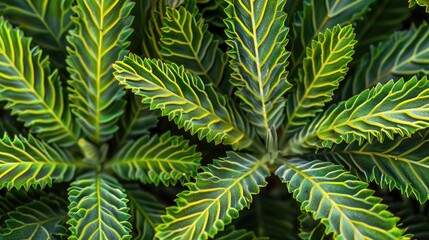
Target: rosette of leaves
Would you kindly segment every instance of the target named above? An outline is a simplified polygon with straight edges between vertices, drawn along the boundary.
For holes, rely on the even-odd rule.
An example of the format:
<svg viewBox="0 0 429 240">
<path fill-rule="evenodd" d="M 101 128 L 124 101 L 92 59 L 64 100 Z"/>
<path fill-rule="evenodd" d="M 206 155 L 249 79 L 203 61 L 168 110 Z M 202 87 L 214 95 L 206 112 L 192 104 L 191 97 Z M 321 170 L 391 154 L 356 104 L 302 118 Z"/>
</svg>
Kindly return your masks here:
<svg viewBox="0 0 429 240">
<path fill-rule="evenodd" d="M 133 17 L 130 13 L 135 3 L 127 0 L 60 0 L 56 1 L 42 0 L 14 1 L 0 1 L 0 98 L 2 105 L 1 127 L 4 134 L 0 141 L 0 219 L 0 239 L 129 239 L 133 236 L 137 238 L 152 239 L 154 234 L 154 227 L 160 220 L 164 205 L 150 193 L 137 185 L 129 185 L 126 181 L 138 181 L 142 183 L 168 186 L 187 181 L 196 174 L 202 155 L 181 136 L 175 136 L 168 132 L 150 135 L 149 130 L 157 125 L 157 113 L 150 112 L 147 106 L 141 106 L 137 97 L 126 95 L 115 79 L 111 65 L 127 53 L 128 39 L 132 31 Z M 66 194 L 57 188 L 51 191 L 47 188 L 60 182 L 67 190 Z M 46 191 L 35 191 L 35 187 Z"/>
<path fill-rule="evenodd" d="M 142 98 L 142 105 L 146 104 L 199 139 L 230 146 L 231 150 L 201 169 L 194 180 L 185 184 L 187 189 L 177 195 L 176 205 L 167 207 L 161 223 L 155 228 L 158 239 L 205 239 L 228 236 L 232 239 L 252 239 L 267 236 L 277 239 L 296 239 L 294 228 L 300 228 L 299 238 L 308 239 L 411 239 L 412 234 L 388 208 L 369 186 L 371 182 L 390 189 L 397 188 L 405 196 L 417 199 L 421 205 L 429 199 L 429 167 L 427 159 L 427 129 L 429 125 L 429 82 L 424 75 L 428 73 L 429 52 L 428 29 L 426 22 L 405 28 L 401 24 L 410 14 L 406 1 L 325 1 L 307 0 L 299 1 L 227 0 L 225 26 L 228 51 L 224 52 L 209 30 L 210 20 L 206 22 L 203 14 L 206 1 L 199 5 L 189 1 L 186 7 L 172 8 L 167 4 L 152 4 L 153 14 L 147 21 L 148 29 L 143 35 L 142 45 L 147 58 L 134 54 L 129 54 L 113 65 L 118 82 L 127 90 Z M 263 198 L 254 206 L 250 203 L 273 176 L 278 176 L 302 210 L 299 214 L 290 202 L 283 204 Z M 256 222 L 264 218 L 264 223 L 254 224 L 254 235 L 239 228 L 227 226 L 247 207 L 255 207 L 256 211 L 247 215 Z M 297 218 L 301 227 L 286 222 L 291 220 L 290 214 Z"/>
<path fill-rule="evenodd" d="M 22 1 L 2 0 L 0 7 L 0 99 L 3 103 L 0 127 L 5 134 L 0 143 L 0 239 L 209 239 L 297 239 L 404 239 L 429 235 L 417 219 L 427 220 L 427 211 L 399 211 L 394 201 L 385 201 L 369 188 L 370 182 L 398 191 L 424 205 L 429 197 L 427 149 L 429 118 L 429 83 L 424 75 L 429 72 L 429 29 L 426 23 L 403 28 L 401 23 L 410 14 L 405 1 L 346 0 L 328 1 L 305 0 L 297 1 L 229 0 L 225 1 L 187 0 L 132 1 L 128 0 L 28 0 Z M 231 149 L 210 164 L 200 167 L 201 154 L 185 137 L 161 130 L 171 126 L 157 126 L 159 114 L 196 137 L 192 139 L 206 152 Z M 166 207 L 163 197 L 170 195 L 168 188 L 147 188 L 129 181 L 158 186 L 184 185 L 187 189 L 179 194 L 174 206 Z M 254 198 L 275 174 L 291 194 L 279 194 L 267 188 L 268 194 Z M 209 32 L 226 27 L 226 34 Z M 128 47 L 139 54 L 128 54 Z M 239 217 L 241 221 L 226 226 Z M 239 211 L 251 206 L 243 215 Z M 205 142 L 227 147 L 218 148 Z"/>
</svg>

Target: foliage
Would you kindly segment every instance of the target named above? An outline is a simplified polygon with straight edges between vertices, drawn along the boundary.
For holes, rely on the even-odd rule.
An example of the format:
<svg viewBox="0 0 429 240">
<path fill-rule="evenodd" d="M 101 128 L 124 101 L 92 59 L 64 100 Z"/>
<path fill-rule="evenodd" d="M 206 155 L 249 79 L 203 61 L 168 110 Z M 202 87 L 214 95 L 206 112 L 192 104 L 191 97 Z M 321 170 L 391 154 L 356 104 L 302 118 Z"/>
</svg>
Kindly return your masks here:
<svg viewBox="0 0 429 240">
<path fill-rule="evenodd" d="M 121 0 L 2 0 L 0 4 L 0 126 L 3 136 L 0 141 L 0 239 L 299 239 L 406 239 L 427 237 L 429 187 L 429 80 L 429 25 L 421 19 L 420 10 L 407 8 L 416 5 L 429 7 L 427 1 L 379 0 L 288 1 L 284 0 L 153 0 L 143 1 Z"/>
</svg>

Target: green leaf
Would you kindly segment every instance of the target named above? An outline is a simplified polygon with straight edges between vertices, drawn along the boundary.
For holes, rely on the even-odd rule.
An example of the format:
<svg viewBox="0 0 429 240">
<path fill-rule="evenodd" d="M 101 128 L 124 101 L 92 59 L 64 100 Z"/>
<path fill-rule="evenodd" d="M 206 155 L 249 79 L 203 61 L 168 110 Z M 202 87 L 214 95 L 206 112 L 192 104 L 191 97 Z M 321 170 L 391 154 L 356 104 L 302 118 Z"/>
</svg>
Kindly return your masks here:
<svg viewBox="0 0 429 240">
<path fill-rule="evenodd" d="M 227 55 L 218 47 L 219 41 L 213 39 L 213 35 L 208 31 L 208 27 L 202 18 L 199 18 L 181 6 L 178 10 L 171 8 L 167 8 L 166 16 L 163 21 L 162 35 L 160 40 L 161 52 L 164 60 L 179 63 L 184 66 L 186 70 L 190 71 L 199 76 L 206 83 L 212 83 L 217 86 L 222 79 L 227 60 Z"/>
<path fill-rule="evenodd" d="M 122 149 L 114 156 L 112 161 L 108 163 L 108 167 L 114 171 L 117 175 L 126 180 L 139 180 L 144 183 L 153 183 L 157 185 L 161 182 L 167 186 L 170 184 L 175 185 L 177 181 L 186 182 L 197 173 L 197 169 L 200 167 L 201 154 L 195 150 L 195 146 L 189 146 L 188 141 L 184 140 L 182 136 L 173 136 L 168 132 L 158 136 L 156 135 L 150 138 L 145 136 L 135 141 L 130 141 L 122 147 Z"/>
<path fill-rule="evenodd" d="M 31 47 L 31 39 L 24 37 L 22 32 L 18 29 L 14 29 L 2 18 L 0 18 L 0 99 L 7 101 L 5 108 L 11 109 L 13 115 L 18 115 L 18 120 L 23 121 L 28 128 L 40 138 L 50 142 L 54 142 L 62 146 L 69 146 L 75 144 L 79 134 L 79 130 L 76 125 L 72 122 L 70 111 L 63 98 L 63 92 L 57 70 L 51 72 L 49 65 L 49 59 L 46 57 L 42 57 L 42 51 L 36 47 Z"/>
<path fill-rule="evenodd" d="M 129 200 L 130 212 L 132 216 L 130 220 L 133 224 L 134 228 L 133 228 L 136 233 L 135 239 L 155 239 L 155 230 L 156 226 L 162 222 L 161 217 L 165 212 L 164 207 L 156 197 L 149 193 L 140 189 L 138 185 L 134 184 L 125 185 L 127 197 Z"/>
<path fill-rule="evenodd" d="M 429 24 L 423 23 L 417 29 L 413 24 L 409 30 L 395 33 L 391 38 L 375 47 L 371 48 L 369 53 L 362 58 L 352 81 L 353 95 L 363 90 L 374 86 L 379 83 L 383 84 L 392 79 L 397 80 L 401 77 L 409 78 L 420 73 L 429 74 Z"/>
<path fill-rule="evenodd" d="M 8 213 L 9 218 L 5 220 L 6 228 L 1 230 L 3 238 L 11 240 L 34 239 L 55 239 L 55 235 L 67 233 L 67 229 L 63 226 L 67 218 L 67 213 L 66 209 L 67 203 L 64 199 L 50 193 L 49 195 L 40 197 L 40 200 L 35 200 L 28 204 L 17 207 L 17 209 Z"/>
<path fill-rule="evenodd" d="M 214 240 L 259 240 L 268 239 L 266 238 L 257 238 L 253 232 L 249 232 L 244 229 L 235 229 L 235 227 L 233 226 L 229 226 L 224 230 L 217 234 Z"/>
<path fill-rule="evenodd" d="M 429 99 L 429 83 L 426 77 L 419 80 L 415 77 L 406 82 L 402 79 L 397 82 L 390 81 L 384 85 L 379 84 L 375 87 L 338 104 L 332 106 L 307 125 L 290 139 L 282 153 L 304 153 L 310 148 L 332 147 L 333 143 L 338 144 L 342 142 L 351 143 L 355 141 L 361 143 L 365 140 L 371 143 L 375 137 L 380 143 L 387 137 L 392 139 L 396 133 L 402 136 L 409 136 L 418 130 L 429 127 L 429 105 L 427 99 Z"/>
<path fill-rule="evenodd" d="M 306 53 L 305 48 L 311 45 L 312 40 L 316 39 L 319 33 L 324 31 L 328 28 L 332 28 L 336 25 L 344 26 L 352 23 L 358 19 L 369 9 L 369 5 L 376 1 L 374 0 L 331 0 L 327 1 L 313 0 L 304 0 L 304 4 L 303 11 L 298 14 L 297 18 L 294 22 L 293 29 L 293 36 L 292 49 L 293 49 L 291 57 L 292 67 L 290 71 L 290 76 L 294 79 L 298 77 L 298 69 L 300 68 Z"/>
<path fill-rule="evenodd" d="M 380 203 L 381 199 L 373 196 L 374 191 L 367 189 L 368 184 L 360 181 L 354 176 L 347 173 L 342 166 L 316 160 L 311 162 L 307 162 L 296 158 L 286 162 L 276 170 L 276 174 L 286 183 L 289 191 L 293 193 L 293 197 L 302 204 L 302 208 L 307 211 L 312 213 L 316 220 L 321 219 L 322 223 L 327 227 L 326 233 L 336 233 L 336 239 L 404 239 L 408 237 L 403 235 L 406 230 L 398 229 L 396 225 L 399 219 L 386 210 L 387 206 Z"/>
<path fill-rule="evenodd" d="M 332 233 L 327 235 L 326 232 L 325 234 L 326 229 L 325 225 L 319 220 L 319 221 L 314 220 L 311 215 L 311 214 L 304 212 L 303 212 L 299 219 L 301 225 L 299 237 L 304 240 L 329 240 L 333 239 L 333 235 Z"/>
<path fill-rule="evenodd" d="M 209 237 L 213 237 L 218 231 L 223 229 L 225 225 L 230 223 L 232 219 L 238 217 L 238 212 L 249 205 L 252 200 L 252 195 L 257 194 L 262 186 L 266 185 L 265 178 L 270 174 L 269 170 L 265 164 L 267 160 L 256 158 L 248 154 L 241 154 L 233 152 L 228 152 L 228 156 L 214 161 L 214 165 L 203 167 L 203 171 L 197 175 L 195 184 L 192 182 L 185 185 L 190 189 L 179 194 L 176 200 L 177 206 L 167 208 L 167 215 L 162 217 L 164 223 L 157 227 L 157 237 L 161 239 L 205 239 Z"/>
<path fill-rule="evenodd" d="M 139 95 L 129 94 L 127 104 L 125 108 L 125 114 L 120 118 L 119 125 L 120 128 L 116 135 L 116 142 L 119 148 L 128 140 L 137 139 L 149 133 L 149 129 L 156 127 L 158 120 L 158 112 L 154 111 L 150 111 L 150 105 L 141 103 L 142 99 Z"/>
<path fill-rule="evenodd" d="M 371 143 L 366 142 L 361 146 L 357 143 L 336 145 L 331 149 L 316 153 L 314 157 L 341 164 L 347 167 L 353 174 L 358 176 L 363 181 L 369 182 L 375 180 L 376 183 L 382 186 L 387 185 L 391 190 L 394 186 L 408 195 L 413 195 L 422 203 L 426 202 L 429 198 L 429 177 L 427 173 L 429 172 L 429 137 L 427 133 L 423 136 L 414 136 L 410 138 L 401 138 L 397 137 L 393 140 L 387 140 L 382 143 L 376 142 Z"/>
<path fill-rule="evenodd" d="M 70 230 L 72 234 L 68 239 L 86 239 L 90 240 L 95 239 L 107 239 L 111 240 L 120 239 L 131 239 L 131 225 L 127 220 L 131 217 L 128 213 L 129 210 L 126 205 L 127 201 L 124 190 L 117 180 L 112 177 L 105 174 L 94 173 L 90 173 L 82 176 L 71 184 L 69 190 L 69 214 L 70 218 L 67 222 L 70 226 Z"/>
<path fill-rule="evenodd" d="M 115 75 L 118 81 L 128 89 L 131 89 L 135 94 L 143 97 L 143 103 L 149 103 L 152 109 L 160 109 L 163 116 L 168 116 L 170 120 L 174 120 L 179 127 L 189 131 L 193 134 L 197 133 L 200 139 L 205 138 L 210 142 L 229 144 L 236 148 L 245 148 L 252 144 L 253 140 L 253 136 L 247 133 L 251 131 L 242 118 L 228 102 L 223 96 L 216 92 L 210 84 L 204 85 L 200 78 L 197 76 L 185 71 L 183 67 L 179 67 L 175 64 L 164 63 L 158 60 L 142 59 L 135 55 L 131 54 L 122 61 L 119 61 L 113 66 L 116 70 Z"/>
<path fill-rule="evenodd" d="M 287 58 L 291 54 L 284 49 L 288 41 L 286 37 L 289 29 L 284 26 L 286 15 L 282 10 L 285 3 L 284 1 L 270 1 L 258 0 L 254 1 L 246 0 L 227 0 L 229 5 L 225 10 L 228 17 L 225 21 L 227 28 L 226 33 L 228 37 L 227 44 L 232 48 L 228 53 L 232 59 L 230 66 L 234 71 L 231 82 L 237 89 L 235 93 L 242 101 L 242 109 L 247 113 L 249 122 L 256 127 L 257 133 L 263 138 L 267 140 L 274 137 L 274 129 L 279 126 L 284 116 L 283 112 L 285 104 L 283 96 L 291 86 L 286 80 L 287 73 L 286 69 L 287 63 Z"/>
<path fill-rule="evenodd" d="M 307 48 L 307 55 L 304 60 L 303 69 L 294 92 L 289 97 L 287 103 L 286 125 L 284 130 L 286 137 L 289 137 L 295 132 L 307 124 L 317 113 L 322 112 L 325 103 L 332 100 L 333 92 L 338 88 L 339 84 L 344 78 L 348 69 L 347 64 L 352 60 L 351 56 L 354 52 L 353 47 L 356 42 L 354 38 L 353 28 L 349 25 L 342 28 L 337 24 L 332 30 L 328 29 L 323 33 L 319 33 L 317 41 L 313 41 L 310 48 Z"/>
<path fill-rule="evenodd" d="M 70 181 L 74 176 L 75 171 L 77 167 L 83 167 L 84 165 L 73 161 L 71 156 L 66 152 L 55 146 L 51 146 L 41 141 L 36 139 L 30 135 L 27 139 L 23 137 L 19 136 L 12 139 L 5 135 L 0 141 L 0 189 L 5 187 L 9 190 L 13 188 L 19 189 L 23 187 L 27 190 L 31 187 L 35 188 L 39 186 L 43 189 L 46 185 L 51 186 L 53 181 L 56 182 Z"/>
<path fill-rule="evenodd" d="M 54 67 L 65 71 L 66 47 L 67 45 L 66 36 L 71 27 L 72 24 L 70 20 L 72 13 L 71 8 L 74 0 L 57 0 L 53 1 L 47 0 L 28 0 L 24 1 L 4 0 L 0 4 L 0 14 L 10 22 L 18 27 L 25 32 L 26 36 L 32 37 L 35 44 L 39 46 L 49 55 Z"/>
<path fill-rule="evenodd" d="M 42 191 L 38 189 L 30 189 L 27 191 L 23 189 L 17 190 L 13 189 L 7 192 L 3 195 L 4 196 L 0 195 L 0 223 L 4 223 L 4 217 L 7 216 L 7 213 L 14 210 L 18 207 L 22 205 L 25 205 L 31 202 L 36 199 L 38 199 L 42 196 L 45 196 L 45 192 Z M 1 226 L 3 224 L 0 224 L 0 228 Z"/>
<path fill-rule="evenodd" d="M 69 54 L 67 61 L 71 77 L 69 98 L 72 103 L 73 111 L 86 137 L 98 144 L 109 140 L 118 129 L 116 122 L 123 112 L 125 103 L 122 99 L 124 94 L 121 88 L 114 79 L 112 65 L 117 59 L 121 59 L 126 53 L 126 47 L 130 44 L 125 41 L 132 31 L 130 27 L 133 18 L 129 14 L 134 4 L 128 1 L 111 0 L 107 1 L 101 0 L 77 0 L 77 5 L 72 8 L 77 17 L 72 18 L 75 25 L 68 38 L 71 47 L 68 48 Z"/>
</svg>

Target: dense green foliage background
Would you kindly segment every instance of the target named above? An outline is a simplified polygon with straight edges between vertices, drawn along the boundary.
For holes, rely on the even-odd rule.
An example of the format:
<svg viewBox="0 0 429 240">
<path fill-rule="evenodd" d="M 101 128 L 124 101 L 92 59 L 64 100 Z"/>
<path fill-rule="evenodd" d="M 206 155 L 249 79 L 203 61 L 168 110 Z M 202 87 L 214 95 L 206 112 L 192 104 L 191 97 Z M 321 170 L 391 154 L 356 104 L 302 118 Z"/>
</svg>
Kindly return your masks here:
<svg viewBox="0 0 429 240">
<path fill-rule="evenodd" d="M 0 239 L 328 239 L 429 239 L 429 133 L 429 33 L 427 1 L 377 0 L 269 0 L 57 0 L 0 0 L 0 129 L 4 134 L 0 141 Z"/>
</svg>

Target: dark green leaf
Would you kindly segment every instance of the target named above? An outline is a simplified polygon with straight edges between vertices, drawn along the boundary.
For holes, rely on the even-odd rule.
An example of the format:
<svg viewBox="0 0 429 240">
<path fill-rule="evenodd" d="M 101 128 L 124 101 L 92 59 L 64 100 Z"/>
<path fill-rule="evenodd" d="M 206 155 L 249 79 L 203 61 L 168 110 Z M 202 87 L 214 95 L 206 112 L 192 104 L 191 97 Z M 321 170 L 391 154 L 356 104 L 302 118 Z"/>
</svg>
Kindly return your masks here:
<svg viewBox="0 0 429 240">
<path fill-rule="evenodd" d="M 358 19 L 369 9 L 369 5 L 376 1 L 374 0 L 331 0 L 327 1 L 313 0 L 304 0 L 304 4 L 303 11 L 299 14 L 294 22 L 293 29 L 292 56 L 291 54 L 292 62 L 292 67 L 290 71 L 290 74 L 293 79 L 297 78 L 298 74 L 298 70 L 301 66 L 306 53 L 305 49 L 310 46 L 312 40 L 315 40 L 320 32 L 324 32 L 327 28 L 331 28 L 338 24 L 342 26 L 352 23 Z"/>
<path fill-rule="evenodd" d="M 414 195 L 421 203 L 426 202 L 429 198 L 429 162 L 429 137 L 427 133 L 422 136 L 417 135 L 410 138 L 402 138 L 399 136 L 392 140 L 387 140 L 382 143 L 376 142 L 371 144 L 366 142 L 361 146 L 357 143 L 336 145 L 331 149 L 316 153 L 314 157 L 327 160 L 347 166 L 350 171 L 364 181 L 369 182 L 375 180 L 376 183 L 382 186 L 387 185 L 390 189 L 396 187 L 408 195 Z"/>
<path fill-rule="evenodd" d="M 129 94 L 128 101 L 126 106 L 124 115 L 120 119 L 119 125 L 120 127 L 119 131 L 116 134 L 116 140 L 118 147 L 122 147 L 123 144 L 128 140 L 134 140 L 139 138 L 145 135 L 149 134 L 149 130 L 157 126 L 159 113 L 155 111 L 150 111 L 150 105 L 142 103 L 142 98 L 139 96 L 133 94 Z"/>
<path fill-rule="evenodd" d="M 55 146 L 51 146 L 41 141 L 36 139 L 30 135 L 27 139 L 23 137 L 19 136 L 12 139 L 5 135 L 0 141 L 0 189 L 6 187 L 8 190 L 14 188 L 19 189 L 23 187 L 27 190 L 31 187 L 35 187 L 39 186 L 43 189 L 46 185 L 51 186 L 53 181 L 55 182 L 70 181 L 74 176 L 75 171 L 77 167 L 84 167 L 83 163 L 73 162 L 72 157 L 66 152 Z"/>
<path fill-rule="evenodd" d="M 87 240 L 104 239 L 114 240 L 119 239 L 131 239 L 131 225 L 127 220 L 131 217 L 128 213 L 129 209 L 126 205 L 127 201 L 124 190 L 117 180 L 112 177 L 105 174 L 94 173 L 90 173 L 82 176 L 71 184 L 69 190 L 69 214 L 70 218 L 67 222 L 70 226 L 70 230 L 72 234 L 69 238 L 71 240 L 83 239 Z"/>
<path fill-rule="evenodd" d="M 127 88 L 132 90 L 135 94 L 143 97 L 143 102 L 151 104 L 151 109 L 160 109 L 162 115 L 168 116 L 170 120 L 174 120 L 177 125 L 184 128 L 194 134 L 198 133 L 200 139 L 205 138 L 210 142 L 229 144 L 236 148 L 244 148 L 255 142 L 249 134 L 250 129 L 242 118 L 227 101 L 223 96 L 215 91 L 211 85 L 204 85 L 199 77 L 188 72 L 184 71 L 183 67 L 179 67 L 175 64 L 170 64 L 157 60 L 142 59 L 134 54 L 126 57 L 123 61 L 119 61 L 113 66 L 116 70 L 115 75 L 119 82 Z"/>
<path fill-rule="evenodd" d="M 4 217 L 7 216 L 7 213 L 14 210 L 18 207 L 22 205 L 26 205 L 34 200 L 46 195 L 43 191 L 36 189 L 30 189 L 27 191 L 23 189 L 17 190 L 11 189 L 13 190 L 7 191 L 4 195 L 0 195 L 0 223 L 4 223 Z M 3 224 L 0 224 L 0 228 L 1 226 Z"/>
<path fill-rule="evenodd" d="M 50 57 L 53 62 L 53 66 L 62 70 L 65 70 L 66 48 L 67 45 L 66 36 L 72 25 L 70 20 L 72 13 L 71 8 L 74 1 L 72 0 L 17 0 L 2 0 L 0 3 L 0 15 L 4 16 L 9 21 L 14 25 L 16 25 L 25 32 L 26 36 L 32 37 L 35 44 L 39 45 Z"/>
<path fill-rule="evenodd" d="M 415 77 L 406 82 L 402 79 L 397 82 L 390 81 L 384 85 L 379 84 L 370 90 L 366 90 L 348 100 L 332 106 L 307 125 L 290 139 L 283 152 L 305 153 L 307 148 L 313 148 L 332 147 L 333 143 L 338 144 L 342 142 L 351 143 L 355 141 L 362 143 L 366 140 L 371 143 L 375 137 L 380 143 L 387 137 L 391 139 L 397 134 L 403 137 L 408 136 L 421 129 L 429 127 L 429 83 L 426 77 L 419 79 Z"/>
<path fill-rule="evenodd" d="M 352 82 L 353 88 L 352 93 L 356 94 L 365 89 L 374 86 L 379 83 L 383 84 L 392 79 L 397 80 L 402 77 L 407 79 L 420 73 L 429 74 L 429 24 L 423 23 L 417 28 L 413 25 L 409 30 L 397 32 L 386 41 L 370 49 L 370 53 L 366 54 L 360 61 Z"/>
<path fill-rule="evenodd" d="M 227 61 L 227 55 L 222 52 L 218 47 L 219 42 L 213 39 L 213 35 L 208 31 L 207 26 L 202 18 L 198 18 L 181 6 L 179 10 L 168 8 L 164 19 L 160 44 L 162 48 L 161 52 L 163 59 L 181 64 L 188 70 L 198 75 L 206 83 L 212 83 L 216 85 L 220 83 Z"/>
<path fill-rule="evenodd" d="M 195 146 L 189 146 L 188 142 L 181 137 L 173 136 L 168 132 L 160 136 L 155 135 L 154 137 L 145 136 L 135 141 L 130 141 L 114 156 L 112 161 L 108 165 L 117 175 L 126 180 L 139 180 L 144 183 L 153 183 L 157 185 L 161 182 L 167 186 L 170 184 L 175 185 L 178 181 L 185 182 L 189 181 L 191 177 L 195 175 L 200 165 L 201 154 L 195 151 Z"/>
<path fill-rule="evenodd" d="M 49 66 L 49 59 L 46 57 L 42 57 L 42 52 L 38 47 L 31 48 L 31 39 L 24 37 L 22 32 L 18 29 L 14 29 L 2 18 L 0 18 L 0 99 L 8 101 L 5 108 L 11 109 L 13 115 L 18 115 L 18 120 L 22 121 L 34 133 L 39 137 L 49 142 L 54 142 L 63 146 L 69 146 L 76 143 L 79 135 L 79 130 L 73 122 L 69 109 L 63 98 L 63 92 L 57 70 L 52 72 Z"/>
<path fill-rule="evenodd" d="M 125 185 L 127 197 L 129 200 L 130 211 L 132 216 L 130 220 L 133 224 L 134 228 L 132 229 L 136 232 L 135 239 L 155 239 L 155 230 L 156 226 L 162 222 L 161 217 L 165 212 L 165 206 L 154 196 L 147 192 L 140 189 L 138 185 L 134 184 Z"/>
<path fill-rule="evenodd" d="M 276 138 L 273 130 L 279 126 L 284 116 L 284 109 L 285 103 L 283 96 L 291 86 L 286 79 L 287 73 L 286 69 L 287 63 L 287 58 L 291 54 L 284 49 L 288 41 L 286 38 L 288 30 L 284 25 L 286 14 L 282 11 L 285 1 L 272 1 L 258 0 L 254 1 L 246 0 L 227 0 L 229 5 L 225 10 L 228 17 L 225 22 L 228 27 L 226 31 L 228 39 L 226 42 L 232 49 L 227 54 L 232 58 L 230 66 L 234 71 L 231 82 L 237 89 L 236 94 L 242 101 L 241 106 L 248 116 L 248 120 L 252 125 L 256 127 L 257 133 L 266 140 Z"/>
<path fill-rule="evenodd" d="M 326 229 L 325 225 L 319 220 L 314 220 L 311 215 L 311 214 L 304 212 L 303 212 L 299 219 L 301 226 L 299 237 L 304 240 L 329 240 L 333 239 L 333 234 L 332 233 L 328 235 L 325 233 Z"/>
<path fill-rule="evenodd" d="M 125 49 L 129 44 L 126 40 L 132 31 L 130 27 L 133 18 L 129 14 L 133 5 L 131 1 L 109 0 L 77 0 L 77 4 L 72 9 L 77 16 L 72 18 L 75 25 L 68 38 L 71 47 L 68 48 L 69 54 L 67 61 L 71 77 L 69 98 L 72 103 L 73 111 L 86 137 L 98 144 L 110 139 L 118 129 L 116 122 L 123 112 L 125 103 L 122 99 L 124 93 L 114 78 L 112 64 L 117 60 L 122 58 L 126 53 Z"/>
<path fill-rule="evenodd" d="M 68 233 L 64 224 L 67 218 L 67 203 L 64 199 L 50 193 L 49 195 L 40 197 L 40 200 L 35 200 L 28 204 L 17 207 L 15 210 L 8 213 L 9 218 L 5 220 L 6 225 L 6 229 L 1 229 L 0 232 L 3 236 L 4 239 L 12 240 L 33 239 L 55 239 L 55 235 Z"/>
<path fill-rule="evenodd" d="M 286 125 L 284 131 L 285 137 L 289 137 L 295 132 L 307 124 L 317 113 L 322 112 L 325 103 L 332 100 L 333 92 L 338 88 L 339 84 L 343 79 L 348 69 L 347 64 L 352 60 L 351 56 L 354 52 L 353 47 L 355 43 L 353 30 L 350 25 L 342 28 L 338 25 L 331 30 L 327 29 L 324 33 L 320 33 L 317 40 L 312 42 L 311 47 L 307 48 L 307 56 L 304 60 L 303 68 L 295 90 L 289 97 L 287 103 Z"/>
<path fill-rule="evenodd" d="M 243 229 L 235 229 L 235 227 L 233 226 L 229 226 L 224 230 L 217 234 L 214 240 L 263 240 L 268 238 L 257 238 L 253 232 L 249 232 Z"/>
<path fill-rule="evenodd" d="M 316 220 L 321 219 L 322 223 L 326 226 L 326 233 L 334 233 L 337 239 L 405 239 L 410 236 L 403 236 L 405 230 L 397 228 L 397 223 L 399 219 L 386 210 L 387 206 L 380 203 L 381 199 L 373 196 L 374 191 L 367 189 L 368 184 L 360 181 L 354 176 L 346 172 L 342 166 L 337 165 L 327 162 L 322 162 L 317 160 L 309 162 L 299 159 L 291 159 L 276 170 L 276 174 L 286 183 L 289 191 L 293 193 L 293 197 L 302 204 L 302 208 L 312 214 Z"/>
<path fill-rule="evenodd" d="M 202 239 L 212 237 L 234 218 L 238 217 L 238 212 L 249 205 L 252 200 L 252 195 L 257 194 L 260 188 L 266 185 L 265 179 L 270 173 L 268 168 L 266 167 L 264 159 L 258 159 L 248 154 L 240 154 L 232 152 L 228 152 L 228 157 L 217 160 L 213 164 L 203 168 L 203 172 L 199 173 L 196 178 L 196 182 L 186 184 L 189 189 L 179 194 L 176 200 L 177 206 L 167 208 L 167 215 L 162 217 L 164 222 L 157 227 L 157 237 L 161 239 L 187 239 L 191 240 Z"/>
</svg>

